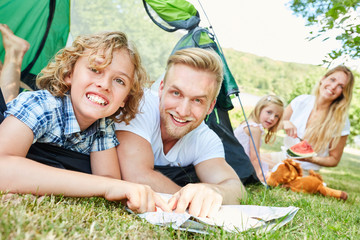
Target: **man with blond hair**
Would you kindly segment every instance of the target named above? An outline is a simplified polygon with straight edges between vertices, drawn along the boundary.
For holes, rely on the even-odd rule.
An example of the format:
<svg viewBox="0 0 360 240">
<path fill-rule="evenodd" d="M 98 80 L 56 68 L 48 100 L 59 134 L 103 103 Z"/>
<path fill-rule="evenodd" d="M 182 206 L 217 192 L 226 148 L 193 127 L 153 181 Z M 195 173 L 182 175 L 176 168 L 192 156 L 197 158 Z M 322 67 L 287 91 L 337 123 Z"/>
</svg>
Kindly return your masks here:
<svg viewBox="0 0 360 240">
<path fill-rule="evenodd" d="M 117 136 L 120 144 L 117 148 L 122 176 L 125 180 L 149 185 L 157 192 L 174 194 L 168 203 L 177 212 L 184 212 L 187 208 L 190 214 L 202 217 L 214 216 L 222 204 L 239 204 L 239 200 L 246 197 L 245 189 L 236 173 L 225 160 L 223 146 L 220 139 L 204 122 L 205 117 L 213 111 L 222 82 L 223 76 L 222 63 L 220 58 L 214 51 L 197 48 L 188 48 L 176 52 L 169 57 L 165 75 L 159 86 L 158 96 L 154 95 L 150 90 L 145 93 L 140 112 L 129 124 L 116 124 Z M 172 172 L 177 172 L 186 177 L 191 173 L 191 167 L 196 173 L 195 180 L 198 176 L 198 183 L 192 179 L 185 185 L 173 181 Z"/>
</svg>

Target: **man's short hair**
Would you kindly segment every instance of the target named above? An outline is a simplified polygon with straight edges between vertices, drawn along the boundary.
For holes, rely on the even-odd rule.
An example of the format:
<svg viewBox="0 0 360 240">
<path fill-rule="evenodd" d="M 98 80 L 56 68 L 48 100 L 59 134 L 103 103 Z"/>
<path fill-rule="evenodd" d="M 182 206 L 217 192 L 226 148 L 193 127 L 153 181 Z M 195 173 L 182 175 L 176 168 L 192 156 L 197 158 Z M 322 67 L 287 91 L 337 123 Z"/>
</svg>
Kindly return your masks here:
<svg viewBox="0 0 360 240">
<path fill-rule="evenodd" d="M 174 54 L 170 56 L 167 62 L 166 73 L 164 79 L 164 84 L 166 79 L 168 71 L 173 65 L 178 64 L 183 64 L 190 67 L 212 73 L 215 75 L 216 79 L 215 94 L 213 98 L 214 100 L 219 93 L 223 79 L 223 64 L 221 59 L 215 51 L 211 49 L 191 48 L 179 50 L 174 53 Z"/>
</svg>

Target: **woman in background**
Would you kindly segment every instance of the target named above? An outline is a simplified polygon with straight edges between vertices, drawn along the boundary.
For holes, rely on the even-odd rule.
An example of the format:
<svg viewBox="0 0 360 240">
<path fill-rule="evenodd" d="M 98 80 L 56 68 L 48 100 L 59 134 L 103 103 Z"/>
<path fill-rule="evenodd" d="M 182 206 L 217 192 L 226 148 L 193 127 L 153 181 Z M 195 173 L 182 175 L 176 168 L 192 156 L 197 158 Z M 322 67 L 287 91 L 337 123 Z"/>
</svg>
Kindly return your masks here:
<svg viewBox="0 0 360 240">
<path fill-rule="evenodd" d="M 299 138 L 306 140 L 317 154 L 316 156 L 300 159 L 301 166 L 305 172 L 311 169 L 318 170 L 322 167 L 336 167 L 340 161 L 346 142 L 347 138 L 350 133 L 350 123 L 348 117 L 348 112 L 351 102 L 354 83 L 354 77 L 351 71 L 345 66 L 337 66 L 327 72 L 315 87 L 314 95 L 301 95 L 292 100 L 290 104 L 286 107 L 283 118 L 282 126 L 287 135 L 284 140 L 285 148 L 288 148 L 300 141 Z"/>
</svg>

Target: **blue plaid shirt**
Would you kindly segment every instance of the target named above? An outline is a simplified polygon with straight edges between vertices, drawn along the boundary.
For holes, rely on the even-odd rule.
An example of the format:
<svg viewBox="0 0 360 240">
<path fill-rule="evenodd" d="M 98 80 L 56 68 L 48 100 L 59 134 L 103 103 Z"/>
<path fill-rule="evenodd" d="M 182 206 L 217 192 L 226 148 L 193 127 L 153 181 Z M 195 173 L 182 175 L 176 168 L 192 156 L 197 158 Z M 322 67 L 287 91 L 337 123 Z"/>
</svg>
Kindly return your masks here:
<svg viewBox="0 0 360 240">
<path fill-rule="evenodd" d="M 34 137 L 33 143 L 38 142 L 51 144 L 85 154 L 89 154 L 94 151 L 101 151 L 115 147 L 119 144 L 115 134 L 113 120 L 104 118 L 97 121 L 84 131 L 81 132 L 80 127 L 76 119 L 73 109 L 71 101 L 69 96 L 59 97 L 54 97 L 51 93 L 46 90 L 39 90 L 41 91 L 25 92 L 21 93 L 17 98 L 7 104 L 7 110 L 5 116 L 12 115 L 24 123 L 33 131 Z"/>
</svg>

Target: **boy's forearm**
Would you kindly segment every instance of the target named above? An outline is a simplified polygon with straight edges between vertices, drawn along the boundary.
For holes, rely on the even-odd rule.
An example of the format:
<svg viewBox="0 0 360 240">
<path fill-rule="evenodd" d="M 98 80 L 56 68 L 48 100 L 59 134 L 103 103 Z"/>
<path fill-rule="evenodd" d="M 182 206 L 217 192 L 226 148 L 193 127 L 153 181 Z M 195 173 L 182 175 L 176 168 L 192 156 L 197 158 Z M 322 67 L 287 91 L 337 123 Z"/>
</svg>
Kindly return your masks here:
<svg viewBox="0 0 360 240">
<path fill-rule="evenodd" d="M 51 167 L 22 157 L 8 156 L 0 156 L 0 189 L 3 191 L 8 191 L 12 193 L 43 195 L 48 194 L 61 195 L 73 197 L 81 197 L 104 196 L 105 192 L 104 186 L 107 180 L 105 178 L 88 174 Z"/>
</svg>

